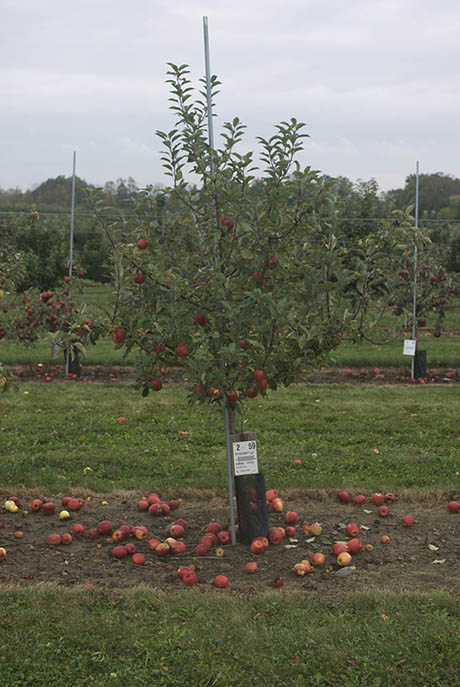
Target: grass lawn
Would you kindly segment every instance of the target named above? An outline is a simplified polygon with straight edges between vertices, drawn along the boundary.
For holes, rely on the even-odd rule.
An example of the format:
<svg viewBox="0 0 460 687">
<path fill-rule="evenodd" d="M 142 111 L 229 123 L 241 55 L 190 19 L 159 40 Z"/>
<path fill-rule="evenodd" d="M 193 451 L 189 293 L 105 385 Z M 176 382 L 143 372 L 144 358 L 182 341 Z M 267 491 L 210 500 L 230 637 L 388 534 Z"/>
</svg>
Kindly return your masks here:
<svg viewBox="0 0 460 687">
<path fill-rule="evenodd" d="M 226 486 L 223 416 L 214 408 L 187 405 L 184 387 L 174 384 L 144 399 L 128 382 L 99 383 L 70 382 L 47 384 L 40 382 L 21 383 L 19 392 L 0 395 L 0 484 L 19 487 L 41 487 L 52 490 L 82 486 L 99 492 L 117 488 L 146 489 L 154 485 L 159 489 L 191 488 L 223 490 Z M 456 386 L 405 386 L 302 385 L 298 384 L 248 404 L 246 416 L 240 418 L 240 425 L 244 430 L 257 432 L 259 460 L 267 481 L 280 488 L 290 487 L 328 489 L 343 486 L 385 489 L 453 490 L 458 484 L 460 393 Z"/>
<path fill-rule="evenodd" d="M 170 687 L 186 684 L 196 687 L 247 687 L 251 685 L 336 687 L 383 686 L 418 687 L 453 687 L 458 684 L 460 611 L 455 601 L 445 594 L 424 595 L 358 594 L 336 605 L 312 601 L 304 594 L 285 596 L 273 593 L 249 600 L 220 591 L 204 596 L 191 590 L 171 598 L 142 588 L 123 594 L 46 588 L 32 590 L 6 590 L 0 596 L 1 630 L 0 659 L 2 682 L 10 687 L 47 687 L 51 685 L 146 686 Z"/>
<path fill-rule="evenodd" d="M 0 674 L 7 687 L 48 687 L 52 685 L 174 686 L 185 683 L 199 687 L 295 686 L 346 687 L 454 687 L 460 675 L 460 609 L 457 596 L 435 592 L 425 594 L 362 592 L 356 583 L 339 603 L 303 592 L 275 590 L 247 597 L 227 590 L 183 591 L 168 595 L 144 586 L 127 591 L 104 586 L 90 589 L 51 585 L 22 587 L 0 586 Z M 18 392 L 0 395 L 0 485 L 6 490 L 25 487 L 59 495 L 71 488 L 107 493 L 114 489 L 226 489 L 223 420 L 214 409 L 187 406 L 184 389 L 174 385 L 144 399 L 127 383 L 22 382 Z M 448 496 L 460 493 L 459 437 L 460 391 L 454 386 L 357 386 L 345 385 L 296 385 L 248 405 L 242 427 L 257 431 L 259 460 L 268 485 L 278 488 L 329 489 L 348 486 L 368 490 L 411 490 L 413 499 L 432 491 Z"/>
</svg>

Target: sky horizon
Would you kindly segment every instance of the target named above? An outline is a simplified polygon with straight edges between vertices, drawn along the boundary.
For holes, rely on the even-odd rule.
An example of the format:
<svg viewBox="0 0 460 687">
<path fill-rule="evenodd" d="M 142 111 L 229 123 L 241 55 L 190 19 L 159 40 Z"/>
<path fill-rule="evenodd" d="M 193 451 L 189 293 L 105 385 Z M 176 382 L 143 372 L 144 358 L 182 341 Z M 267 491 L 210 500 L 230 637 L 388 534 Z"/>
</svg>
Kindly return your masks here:
<svg viewBox="0 0 460 687">
<path fill-rule="evenodd" d="M 57 175 L 71 176 L 73 151 L 77 151 L 77 175 L 96 186 L 132 176 L 139 187 L 168 183 L 160 164 L 161 144 L 154 131 L 173 128 L 166 77 L 167 62 L 189 65 L 194 84 L 204 75 L 203 16 L 209 21 L 211 68 L 222 83 L 216 106 L 216 142 L 223 123 L 237 116 L 248 126 L 241 151 L 257 150 L 256 136 L 272 136 L 275 123 L 294 117 L 306 123 L 307 141 L 299 162 L 331 176 L 345 176 L 354 181 L 375 178 L 381 191 L 403 187 L 407 176 L 414 173 L 417 159 L 422 173 L 442 172 L 460 178 L 460 91 L 458 84 L 460 5 L 454 0 L 382 0 L 352 0 L 346 5 L 336 0 L 256 0 L 250 2 L 216 0 L 140 0 L 132 7 L 119 0 L 76 0 L 69 6 L 57 0 L 4 0 L 2 8 L 3 37 L 0 66 L 1 129 L 0 144 L 0 187 L 27 190 Z"/>
</svg>

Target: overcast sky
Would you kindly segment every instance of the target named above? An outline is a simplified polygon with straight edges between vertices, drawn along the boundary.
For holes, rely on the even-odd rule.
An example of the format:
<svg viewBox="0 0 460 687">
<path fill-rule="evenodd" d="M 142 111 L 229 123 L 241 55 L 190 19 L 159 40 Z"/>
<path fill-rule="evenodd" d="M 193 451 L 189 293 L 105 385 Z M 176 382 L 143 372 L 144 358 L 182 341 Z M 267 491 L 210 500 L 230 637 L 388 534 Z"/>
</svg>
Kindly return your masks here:
<svg viewBox="0 0 460 687">
<path fill-rule="evenodd" d="M 131 175 L 140 186 L 165 182 L 159 158 L 160 146 L 154 130 L 173 128 L 165 76 L 167 62 L 190 65 L 195 81 L 204 74 L 203 16 L 208 16 L 212 70 L 223 83 L 217 102 L 216 138 L 221 124 L 237 115 L 248 126 L 244 150 L 256 149 L 256 136 L 271 136 L 275 123 L 293 116 L 307 123 L 309 137 L 301 162 L 330 175 L 344 175 L 353 180 L 375 178 L 382 190 L 403 186 L 406 176 L 414 172 L 417 159 L 422 173 L 442 171 L 460 178 L 460 0 L 164 0 L 0 0 L 2 35 L 0 54 L 0 187 L 26 189 L 57 175 L 71 176 L 73 151 L 77 150 L 77 175 L 97 184 Z"/>
</svg>

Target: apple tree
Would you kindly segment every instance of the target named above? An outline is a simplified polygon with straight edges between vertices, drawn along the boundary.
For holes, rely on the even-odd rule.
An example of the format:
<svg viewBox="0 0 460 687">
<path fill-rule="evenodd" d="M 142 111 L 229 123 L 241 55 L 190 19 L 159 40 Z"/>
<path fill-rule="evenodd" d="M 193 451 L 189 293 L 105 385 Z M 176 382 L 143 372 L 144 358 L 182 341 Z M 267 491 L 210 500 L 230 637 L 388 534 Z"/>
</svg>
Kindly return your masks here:
<svg viewBox="0 0 460 687">
<path fill-rule="evenodd" d="M 161 159 L 171 182 L 159 198 L 168 201 L 165 222 L 158 222 L 158 193 L 154 198 L 150 188 L 134 194 L 132 210 L 111 218 L 104 211 L 104 196 L 92 195 L 91 204 L 112 245 L 117 287 L 117 306 L 113 318 L 112 337 L 116 344 L 137 352 L 138 384 L 144 395 L 161 390 L 170 366 L 180 367 L 189 381 L 188 395 L 191 402 L 207 402 L 228 408 L 232 416 L 247 400 L 293 382 L 298 372 L 315 363 L 338 344 L 351 314 L 346 286 L 353 275 L 345 262 L 346 251 L 321 218 L 333 201 L 331 182 L 309 167 L 302 168 L 297 158 L 307 137 L 302 123 L 293 118 L 277 125 L 271 138 L 259 137 L 261 170 L 256 167 L 253 152 L 240 152 L 245 127 L 237 117 L 223 124 L 218 147 L 210 148 L 207 132 L 207 107 L 205 93 L 192 87 L 187 66 L 168 65 L 174 127 L 168 132 L 157 131 L 163 147 Z M 212 77 L 213 99 L 220 83 Z M 256 170 L 260 178 L 254 191 Z"/>
<path fill-rule="evenodd" d="M 433 323 L 433 336 L 440 337 L 446 306 L 450 298 L 458 293 L 455 279 L 446 271 L 438 248 L 423 229 L 414 226 L 413 219 L 409 213 L 410 207 L 407 212 L 394 211 L 390 220 L 384 221 L 379 229 L 360 240 L 350 251 L 348 258 L 353 268 L 354 276 L 349 285 L 354 293 L 354 307 L 359 314 L 349 323 L 349 331 L 355 339 L 383 343 L 392 341 L 415 326 L 415 330 L 426 328 L 429 320 Z M 416 306 L 414 319 L 414 281 L 416 293 Z"/>
</svg>

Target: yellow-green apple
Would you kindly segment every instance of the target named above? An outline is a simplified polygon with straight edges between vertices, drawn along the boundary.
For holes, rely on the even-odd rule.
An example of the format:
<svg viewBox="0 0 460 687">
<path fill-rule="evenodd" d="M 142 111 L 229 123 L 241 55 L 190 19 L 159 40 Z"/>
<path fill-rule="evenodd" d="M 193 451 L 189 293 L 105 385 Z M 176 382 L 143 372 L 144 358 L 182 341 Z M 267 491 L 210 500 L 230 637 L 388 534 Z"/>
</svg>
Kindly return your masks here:
<svg viewBox="0 0 460 687">
<path fill-rule="evenodd" d="M 349 565 L 352 561 L 352 556 L 347 552 L 342 552 L 337 556 L 336 560 L 338 565 L 342 567 L 345 566 Z"/>
<path fill-rule="evenodd" d="M 309 528 L 311 535 L 316 536 L 320 536 L 322 533 L 323 529 L 320 523 L 316 522 L 309 525 Z"/>
<path fill-rule="evenodd" d="M 61 510 L 59 514 L 59 519 L 62 520 L 66 520 L 70 518 L 70 514 L 69 511 L 65 510 Z"/>
</svg>

